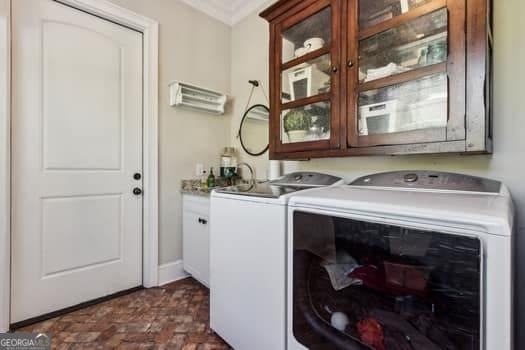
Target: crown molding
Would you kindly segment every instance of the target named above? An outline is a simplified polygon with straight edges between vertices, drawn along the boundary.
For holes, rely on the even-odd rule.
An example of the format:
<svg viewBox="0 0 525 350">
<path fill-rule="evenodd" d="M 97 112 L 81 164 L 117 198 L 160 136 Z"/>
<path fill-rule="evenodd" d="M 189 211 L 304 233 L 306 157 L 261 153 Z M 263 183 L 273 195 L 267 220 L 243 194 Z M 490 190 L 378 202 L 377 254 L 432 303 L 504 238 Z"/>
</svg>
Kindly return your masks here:
<svg viewBox="0 0 525 350">
<path fill-rule="evenodd" d="M 260 9 L 261 7 L 269 2 L 268 0 L 201 0 L 197 1 L 193 0 L 179 0 L 184 3 L 228 25 L 232 26 L 238 23 L 252 13 Z"/>
<path fill-rule="evenodd" d="M 253 0 L 249 1 L 243 0 L 238 0 L 233 2 L 236 6 L 232 14 L 232 26 L 238 23 L 251 14 L 260 10 L 267 6 L 269 2 L 268 0 Z"/>
</svg>

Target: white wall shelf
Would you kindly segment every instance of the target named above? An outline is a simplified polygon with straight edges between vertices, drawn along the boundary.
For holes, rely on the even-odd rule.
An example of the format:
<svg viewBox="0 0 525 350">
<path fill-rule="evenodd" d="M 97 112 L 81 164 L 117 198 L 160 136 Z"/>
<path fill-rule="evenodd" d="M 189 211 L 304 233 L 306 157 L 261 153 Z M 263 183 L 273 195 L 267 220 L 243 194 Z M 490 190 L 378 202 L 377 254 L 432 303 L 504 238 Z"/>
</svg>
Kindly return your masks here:
<svg viewBox="0 0 525 350">
<path fill-rule="evenodd" d="M 175 81 L 169 84 L 170 90 L 170 105 L 176 107 L 180 107 L 217 114 L 221 115 L 224 114 L 225 106 L 228 97 L 225 94 L 178 81 Z"/>
</svg>

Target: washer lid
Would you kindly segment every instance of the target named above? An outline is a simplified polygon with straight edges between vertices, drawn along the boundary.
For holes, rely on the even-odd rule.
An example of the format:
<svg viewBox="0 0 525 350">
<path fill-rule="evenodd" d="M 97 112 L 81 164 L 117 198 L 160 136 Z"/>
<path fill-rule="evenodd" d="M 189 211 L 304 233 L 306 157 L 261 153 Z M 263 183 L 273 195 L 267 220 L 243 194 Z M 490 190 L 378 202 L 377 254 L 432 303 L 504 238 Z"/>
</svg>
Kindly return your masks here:
<svg viewBox="0 0 525 350">
<path fill-rule="evenodd" d="M 465 226 L 477 231 L 502 236 L 511 236 L 514 224 L 514 207 L 508 190 L 503 186 L 500 194 L 487 194 L 476 192 L 417 190 L 408 190 L 396 188 L 369 187 L 355 186 L 339 186 L 317 189 L 298 193 L 290 198 L 289 207 L 304 208 L 317 211 L 340 213 L 350 213 L 367 216 L 383 218 L 389 218 L 408 222 L 413 221 L 424 222 L 435 225 L 452 226 L 456 227 Z"/>
</svg>

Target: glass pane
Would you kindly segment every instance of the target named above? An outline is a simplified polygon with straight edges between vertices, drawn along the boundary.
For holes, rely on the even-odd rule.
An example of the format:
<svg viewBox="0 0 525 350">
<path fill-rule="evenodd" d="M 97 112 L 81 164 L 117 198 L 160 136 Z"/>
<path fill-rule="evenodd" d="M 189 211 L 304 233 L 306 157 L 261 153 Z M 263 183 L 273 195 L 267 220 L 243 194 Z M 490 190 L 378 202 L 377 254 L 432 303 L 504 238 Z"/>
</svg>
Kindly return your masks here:
<svg viewBox="0 0 525 350">
<path fill-rule="evenodd" d="M 375 90 L 366 91 L 359 94 L 359 135 L 361 136 L 409 131 L 421 129 L 447 127 L 448 111 L 448 86 L 446 73 L 440 73 L 420 79 Z"/>
<path fill-rule="evenodd" d="M 307 348 L 328 350 L 345 349 L 364 349 L 362 342 L 374 349 L 423 349 L 427 350 L 480 349 L 481 331 L 481 304 L 482 264 L 480 239 L 476 238 L 406 228 L 402 227 L 299 212 L 295 212 L 293 220 L 293 286 L 292 291 L 293 321 L 293 336 Z"/>
<path fill-rule="evenodd" d="M 364 40 L 360 42 L 360 82 L 366 82 L 430 65 L 445 62 L 447 58 L 447 38 L 448 14 L 446 8 L 408 22 Z"/>
<path fill-rule="evenodd" d="M 360 28 L 364 29 L 391 19 L 416 8 L 431 2 L 433 0 L 359 0 L 359 18 Z"/>
<path fill-rule="evenodd" d="M 281 137 L 282 143 L 291 143 L 324 140 L 330 139 L 330 121 L 331 109 L 330 102 L 326 101 L 322 101 L 292 109 L 284 110 L 281 115 L 282 125 L 282 135 Z"/>
<path fill-rule="evenodd" d="M 302 56 L 308 53 L 322 48 L 331 44 L 331 8 L 327 7 L 321 11 L 309 17 L 295 25 L 282 32 L 282 59 L 283 63 Z"/>
<path fill-rule="evenodd" d="M 331 83 L 331 79 L 330 68 L 331 64 L 330 55 L 328 54 L 291 68 L 283 72 L 281 76 L 282 86 L 282 102 L 284 103 L 328 92 L 330 91 Z"/>
</svg>

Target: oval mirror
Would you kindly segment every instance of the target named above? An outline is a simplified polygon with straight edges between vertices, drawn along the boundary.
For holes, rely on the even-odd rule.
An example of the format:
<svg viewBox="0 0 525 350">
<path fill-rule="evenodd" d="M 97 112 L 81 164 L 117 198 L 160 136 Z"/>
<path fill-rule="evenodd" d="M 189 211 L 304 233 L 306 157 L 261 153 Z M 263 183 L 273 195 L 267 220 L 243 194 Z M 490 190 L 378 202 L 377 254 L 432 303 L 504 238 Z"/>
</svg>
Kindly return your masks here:
<svg viewBox="0 0 525 350">
<path fill-rule="evenodd" d="M 258 104 L 250 107 L 245 113 L 241 121 L 239 132 L 239 136 L 242 147 L 247 154 L 254 156 L 259 156 L 265 153 L 269 147 L 269 121 L 270 111 L 268 107 L 264 105 Z"/>
</svg>

